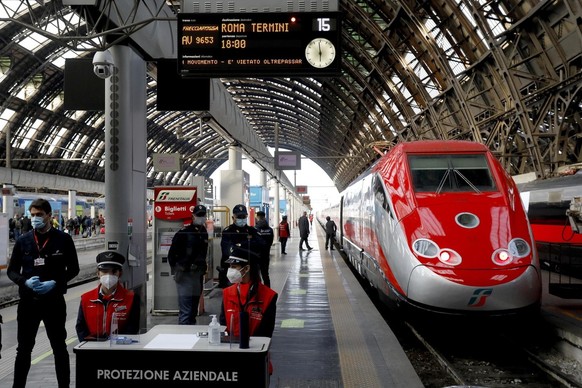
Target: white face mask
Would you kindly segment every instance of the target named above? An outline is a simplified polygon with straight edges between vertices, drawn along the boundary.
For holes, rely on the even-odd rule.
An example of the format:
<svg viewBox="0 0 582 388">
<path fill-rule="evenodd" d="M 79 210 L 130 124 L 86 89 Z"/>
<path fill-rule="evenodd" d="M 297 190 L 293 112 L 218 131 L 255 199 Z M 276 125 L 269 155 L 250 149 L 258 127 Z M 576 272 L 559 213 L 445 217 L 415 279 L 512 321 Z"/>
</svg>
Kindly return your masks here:
<svg viewBox="0 0 582 388">
<path fill-rule="evenodd" d="M 200 225 L 205 225 L 206 219 L 206 217 L 195 217 L 193 223 L 195 225 L 197 225 L 202 226 Z"/>
<path fill-rule="evenodd" d="M 107 274 L 100 277 L 100 282 L 102 286 L 108 289 L 110 289 L 114 287 L 117 283 L 119 279 L 118 276 L 114 275 Z"/>
<path fill-rule="evenodd" d="M 227 275 L 228 280 L 233 284 L 240 283 L 242 279 L 242 275 L 240 271 L 234 268 L 228 268 Z"/>
</svg>

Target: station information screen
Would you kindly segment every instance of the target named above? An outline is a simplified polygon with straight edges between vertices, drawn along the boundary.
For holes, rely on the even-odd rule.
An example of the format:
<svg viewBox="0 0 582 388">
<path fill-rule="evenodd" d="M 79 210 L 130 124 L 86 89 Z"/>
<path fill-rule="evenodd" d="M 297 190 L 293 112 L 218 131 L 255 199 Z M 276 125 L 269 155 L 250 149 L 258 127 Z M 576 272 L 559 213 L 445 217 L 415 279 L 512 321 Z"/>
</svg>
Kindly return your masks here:
<svg viewBox="0 0 582 388">
<path fill-rule="evenodd" d="M 308 76 L 339 76 L 341 61 L 340 49 L 341 23 L 339 12 L 312 12 L 280 13 L 186 13 L 178 14 L 178 72 L 183 77 L 213 77 Z"/>
</svg>

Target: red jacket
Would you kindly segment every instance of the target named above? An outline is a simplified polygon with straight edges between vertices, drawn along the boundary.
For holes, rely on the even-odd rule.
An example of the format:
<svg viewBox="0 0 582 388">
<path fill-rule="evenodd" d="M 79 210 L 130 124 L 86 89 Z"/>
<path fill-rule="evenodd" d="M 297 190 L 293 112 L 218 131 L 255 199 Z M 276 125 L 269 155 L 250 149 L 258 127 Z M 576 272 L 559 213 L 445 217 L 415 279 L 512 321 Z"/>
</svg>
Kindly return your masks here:
<svg viewBox="0 0 582 388">
<path fill-rule="evenodd" d="M 282 238 L 286 238 L 290 237 L 290 230 L 289 225 L 287 221 L 282 221 L 279 225 L 279 237 Z"/>
<path fill-rule="evenodd" d="M 222 324 L 226 325 L 228 333 L 236 337 L 239 335 L 239 314 L 243 309 L 249 313 L 249 336 L 256 336 L 271 337 L 274 330 L 275 325 L 277 293 L 270 288 L 261 283 L 254 283 L 251 289 L 251 283 L 245 284 L 235 284 L 223 289 L 223 309 L 221 313 L 221 320 Z M 249 300 L 247 301 L 249 290 L 251 295 Z"/>
<path fill-rule="evenodd" d="M 257 283 L 235 284 L 223 289 L 223 304 L 220 319 L 221 324 L 226 325 L 228 334 L 235 337 L 239 337 L 239 313 L 244 310 L 249 314 L 249 335 L 253 336 L 272 337 L 275 325 L 276 313 L 276 305 L 278 294 L 270 288 L 259 282 Z M 269 357 L 269 374 L 273 373 L 273 367 Z"/>
<path fill-rule="evenodd" d="M 99 293 L 100 286 L 82 295 L 80 305 L 76 326 L 76 330 L 80 341 L 88 339 L 105 339 L 109 337 L 111 330 L 111 320 L 113 313 L 116 313 L 118 324 L 118 334 L 136 334 L 139 329 L 139 302 L 134 292 L 126 289 L 119 283 L 114 293 L 109 296 L 100 296 Z"/>
</svg>

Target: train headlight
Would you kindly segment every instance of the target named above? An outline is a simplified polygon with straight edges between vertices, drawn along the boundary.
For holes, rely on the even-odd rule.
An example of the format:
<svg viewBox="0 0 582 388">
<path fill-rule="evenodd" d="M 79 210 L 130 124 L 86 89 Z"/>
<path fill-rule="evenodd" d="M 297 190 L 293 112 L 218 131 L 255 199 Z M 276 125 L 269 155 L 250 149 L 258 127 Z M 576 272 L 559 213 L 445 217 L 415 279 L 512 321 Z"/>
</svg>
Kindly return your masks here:
<svg viewBox="0 0 582 388">
<path fill-rule="evenodd" d="M 510 264 L 513 260 L 513 259 L 509 251 L 505 249 L 498 249 L 493 253 L 492 257 L 492 261 L 496 264 L 502 266 L 504 266 Z"/>
<path fill-rule="evenodd" d="M 456 252 L 454 250 L 448 249 L 445 248 L 440 251 L 438 255 L 439 260 L 444 264 L 455 266 L 460 264 L 462 260 L 461 256 Z"/>
<path fill-rule="evenodd" d="M 422 238 L 414 241 L 412 245 L 412 249 L 417 255 L 422 256 L 428 258 L 436 258 L 440 250 L 437 244 L 432 241 L 427 239 Z"/>
<path fill-rule="evenodd" d="M 520 238 L 512 239 L 508 245 L 508 250 L 511 256 L 515 258 L 521 258 L 525 257 L 529 255 L 531 251 L 529 244 L 524 240 Z"/>
</svg>

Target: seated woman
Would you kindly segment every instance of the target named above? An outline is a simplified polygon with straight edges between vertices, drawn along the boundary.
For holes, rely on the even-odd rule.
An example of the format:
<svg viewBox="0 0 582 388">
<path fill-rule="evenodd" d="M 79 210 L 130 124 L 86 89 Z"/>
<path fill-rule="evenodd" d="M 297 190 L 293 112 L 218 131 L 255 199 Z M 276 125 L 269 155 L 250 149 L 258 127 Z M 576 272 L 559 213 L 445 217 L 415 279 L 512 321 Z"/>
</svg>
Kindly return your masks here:
<svg viewBox="0 0 582 388">
<path fill-rule="evenodd" d="M 77 318 L 76 329 L 79 341 L 98 340 L 106 340 L 111 336 L 113 316 L 115 318 L 117 329 L 116 334 L 135 334 L 139 333 L 140 309 L 139 296 L 132 291 L 124 288 L 119 280 L 122 275 L 123 266 L 125 259 L 122 255 L 114 251 L 106 251 L 97 255 L 97 273 L 100 283 L 96 288 L 83 294 L 81 300 Z"/>
</svg>

